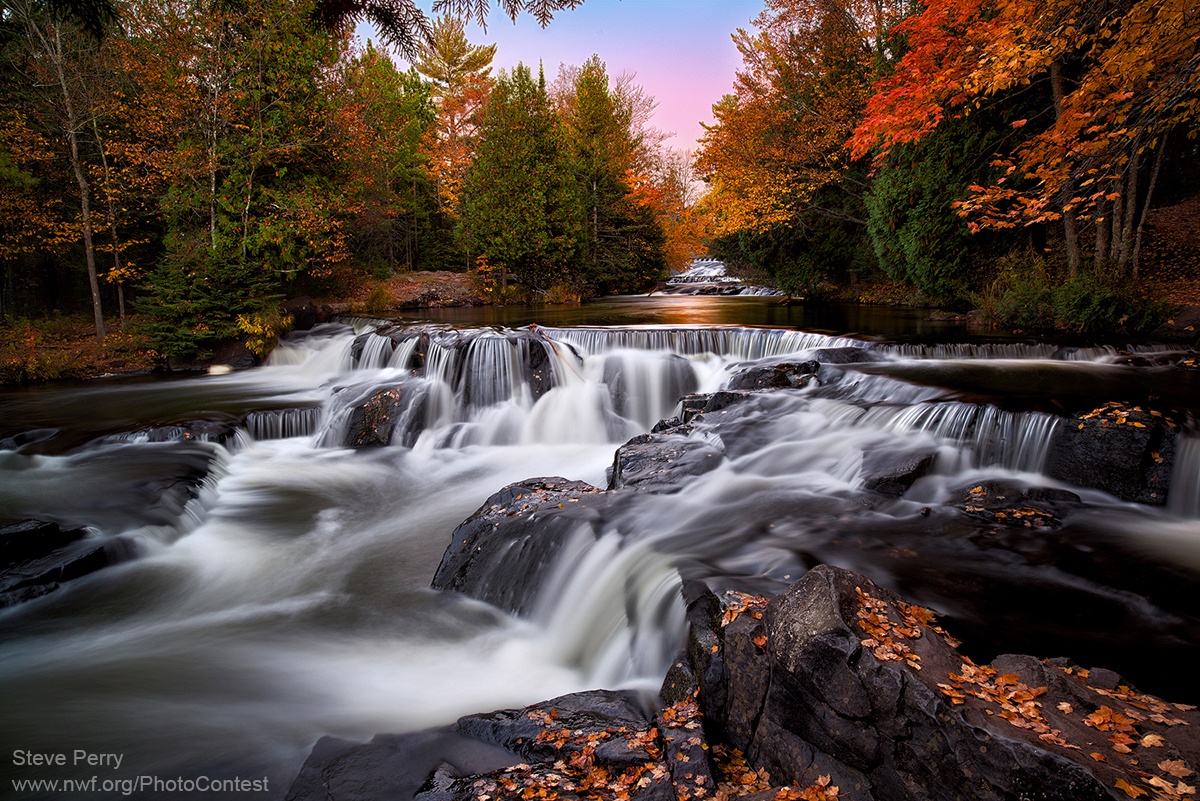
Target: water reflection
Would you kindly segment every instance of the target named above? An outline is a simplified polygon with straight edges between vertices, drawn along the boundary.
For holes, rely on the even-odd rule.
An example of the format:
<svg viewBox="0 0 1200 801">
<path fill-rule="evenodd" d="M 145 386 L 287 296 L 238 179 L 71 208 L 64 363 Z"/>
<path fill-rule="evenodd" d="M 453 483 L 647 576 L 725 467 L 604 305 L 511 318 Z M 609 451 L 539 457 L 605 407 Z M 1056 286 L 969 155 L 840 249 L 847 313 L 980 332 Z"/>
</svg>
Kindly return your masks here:
<svg viewBox="0 0 1200 801">
<path fill-rule="evenodd" d="M 800 302 L 786 305 L 778 297 L 734 296 L 622 296 L 596 299 L 577 305 L 561 305 L 465 307 L 404 311 L 399 316 L 406 321 L 429 321 L 457 325 L 489 325 L 519 327 L 534 323 L 553 326 L 704 325 L 739 325 L 796 328 L 819 333 L 850 334 L 896 341 L 921 340 L 960 340 L 981 337 L 971 333 L 963 320 L 932 320 L 927 309 L 824 302 Z M 993 338 L 996 332 L 983 332 L 984 337 Z"/>
</svg>

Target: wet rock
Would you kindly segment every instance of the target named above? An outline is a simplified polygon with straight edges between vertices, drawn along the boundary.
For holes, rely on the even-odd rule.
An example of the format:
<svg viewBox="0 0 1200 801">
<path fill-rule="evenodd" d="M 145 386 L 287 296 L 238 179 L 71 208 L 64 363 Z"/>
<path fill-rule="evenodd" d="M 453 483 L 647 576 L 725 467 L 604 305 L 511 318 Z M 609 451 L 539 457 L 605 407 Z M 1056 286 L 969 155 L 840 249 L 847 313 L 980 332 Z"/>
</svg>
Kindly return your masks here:
<svg viewBox="0 0 1200 801">
<path fill-rule="evenodd" d="M 1155 340 L 1173 342 L 1195 342 L 1200 339 L 1200 306 L 1189 306 L 1176 313 L 1172 318 L 1151 332 L 1150 337 Z"/>
<path fill-rule="evenodd" d="M 289 801 L 355 801 L 384 798 L 426 801 L 475 801 L 481 797 L 520 798 L 527 789 L 533 798 L 539 790 L 560 797 L 622 797 L 638 801 L 675 801 L 671 769 L 664 756 L 669 748 L 632 696 L 620 692 L 597 690 L 563 696 L 526 707 L 464 717 L 451 727 L 405 735 L 381 735 L 365 745 L 326 737 L 319 741 L 287 794 Z M 669 723 L 701 727 L 697 721 L 672 714 Z M 691 788 L 697 787 L 696 774 L 691 771 Z"/>
<path fill-rule="evenodd" d="M 678 490 L 682 482 L 715 469 L 724 459 L 722 450 L 704 441 L 670 433 L 652 433 L 634 437 L 617 450 L 609 475 L 608 490 L 630 487 L 649 492 L 669 492 Z"/>
<path fill-rule="evenodd" d="M 1018 528 L 1055 529 L 1062 527 L 1062 516 L 1083 506 L 1079 496 L 1068 491 L 1049 488 L 1029 488 L 1013 482 L 997 481 L 985 481 L 961 487 L 951 491 L 956 507 L 969 516 L 991 524 Z"/>
<path fill-rule="evenodd" d="M 281 312 L 292 319 L 291 330 L 300 331 L 311 330 L 318 322 L 319 315 L 318 310 L 311 297 L 304 296 L 285 300 L 281 305 Z"/>
<path fill-rule="evenodd" d="M 816 360 L 799 363 L 783 363 L 771 365 L 751 367 L 736 373 L 726 384 L 728 390 L 747 390 L 806 387 L 815 380 L 820 365 Z"/>
<path fill-rule="evenodd" d="M 1044 470 L 1046 475 L 1076 486 L 1103 490 L 1122 500 L 1158 505 L 1165 503 L 1169 487 L 1179 425 L 1157 411 L 1147 411 L 1139 406 L 1110 403 L 1079 417 L 1069 418 L 1057 427 L 1052 439 Z"/>
<path fill-rule="evenodd" d="M 52 440 L 61 430 L 56 428 L 41 428 L 23 432 L 0 439 L 0 450 L 14 450 L 18 451 L 30 446 L 37 445 Z"/>
<path fill-rule="evenodd" d="M 513 613 L 527 613 L 536 599 L 536 583 L 531 577 L 541 576 L 552 563 L 565 544 L 575 537 L 596 537 L 590 524 L 606 501 L 603 491 L 587 483 L 558 477 L 529 479 L 506 487 L 493 495 L 470 517 L 456 528 L 431 584 L 436 589 L 458 591 Z"/>
<path fill-rule="evenodd" d="M 24 562 L 44 557 L 86 536 L 86 530 L 81 528 L 65 529 L 54 523 L 37 520 L 27 520 L 0 527 L 0 567 L 9 568 Z"/>
<path fill-rule="evenodd" d="M 124 433 L 111 435 L 101 438 L 99 442 L 109 443 L 132 442 L 148 442 L 152 443 L 175 442 L 212 442 L 227 446 L 237 436 L 238 422 L 231 420 L 187 421 L 173 425 L 151 426 Z"/>
<path fill-rule="evenodd" d="M 131 542 L 122 538 L 89 539 L 85 529 L 64 529 L 56 524 L 37 520 L 27 520 L 0 529 L 0 608 L 31 600 L 57 590 L 62 584 L 109 566 L 134 558 L 136 550 Z"/>
<path fill-rule="evenodd" d="M 410 447 L 414 444 L 425 426 L 424 404 L 427 397 L 427 388 L 413 383 L 406 383 L 401 385 L 379 390 L 353 405 L 349 413 L 345 445 L 356 448 L 383 447 L 393 444 Z"/>
<path fill-rule="evenodd" d="M 881 357 L 874 352 L 866 348 L 850 347 L 838 347 L 834 348 L 823 348 L 815 350 L 811 354 L 814 360 L 821 364 L 835 365 L 857 363 L 863 363 L 879 361 Z"/>
<path fill-rule="evenodd" d="M 864 454 L 860 475 L 866 489 L 890 495 L 900 496 L 911 487 L 916 480 L 926 475 L 936 459 L 937 451 L 931 448 L 923 448 L 896 452 L 886 451 L 872 451 Z"/>
<path fill-rule="evenodd" d="M 713 678 L 702 682 L 701 705 L 708 720 L 732 746 L 743 747 L 751 763 L 770 772 L 774 782 L 805 785 L 825 774 L 849 801 L 949 799 L 1114 799 L 1130 797 L 1120 783 L 1154 793 L 1154 780 L 1176 782 L 1200 763 L 1199 717 L 1192 708 L 1168 704 L 1120 684 L 1114 691 L 1090 684 L 1088 671 L 1022 656 L 1003 656 L 989 666 L 976 666 L 956 651 L 956 643 L 933 623 L 929 613 L 854 573 L 822 564 L 774 601 L 743 597 L 718 600 L 724 611 L 717 627 L 698 630 L 693 618 L 693 655 L 716 639 L 724 666 L 721 691 L 713 692 Z"/>
</svg>

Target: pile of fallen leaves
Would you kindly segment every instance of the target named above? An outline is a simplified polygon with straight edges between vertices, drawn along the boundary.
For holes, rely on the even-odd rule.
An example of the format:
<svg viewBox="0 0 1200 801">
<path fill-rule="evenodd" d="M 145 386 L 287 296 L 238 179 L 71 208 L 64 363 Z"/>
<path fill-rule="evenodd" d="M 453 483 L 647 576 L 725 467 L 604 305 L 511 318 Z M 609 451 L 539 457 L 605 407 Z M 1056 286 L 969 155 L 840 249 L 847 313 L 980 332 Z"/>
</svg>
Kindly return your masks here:
<svg viewBox="0 0 1200 801">
<path fill-rule="evenodd" d="M 1171 418 L 1156 410 L 1145 410 L 1141 406 L 1115 402 L 1110 402 L 1087 413 L 1077 416 L 1080 421 L 1098 420 L 1101 427 L 1106 428 L 1113 426 L 1127 426 L 1135 428 L 1147 428 L 1157 423 L 1164 424 L 1171 428 L 1178 428 L 1178 424 Z M 1081 422 L 1077 427 L 1082 430 L 1086 425 Z"/>
<path fill-rule="evenodd" d="M 966 501 L 959 508 L 970 516 L 988 522 L 1009 526 L 1029 528 L 1058 528 L 1062 522 L 1051 512 L 1031 505 L 1017 506 L 1006 506 L 999 509 L 988 507 L 990 491 L 982 485 L 976 485 L 968 490 Z M 995 499 L 1003 502 L 1003 495 Z"/>
<path fill-rule="evenodd" d="M 831 783 L 830 775 L 822 775 L 810 786 L 803 788 L 792 786 L 772 787 L 769 772 L 764 769 L 756 770 L 748 764 L 743 753 L 739 750 L 718 745 L 713 748 L 714 764 L 720 777 L 716 801 L 726 801 L 744 796 L 773 791 L 772 801 L 825 801 L 838 798 L 840 789 Z"/>
<path fill-rule="evenodd" d="M 903 661 L 915 670 L 921 670 L 920 658 L 908 643 L 923 636 L 923 630 L 927 629 L 941 636 L 954 648 L 960 644 L 942 628 L 934 624 L 935 614 L 927 608 L 899 601 L 894 605 L 872 596 L 856 586 L 858 626 L 869 636 L 861 641 L 863 646 L 871 650 L 874 656 L 881 661 Z"/>
</svg>

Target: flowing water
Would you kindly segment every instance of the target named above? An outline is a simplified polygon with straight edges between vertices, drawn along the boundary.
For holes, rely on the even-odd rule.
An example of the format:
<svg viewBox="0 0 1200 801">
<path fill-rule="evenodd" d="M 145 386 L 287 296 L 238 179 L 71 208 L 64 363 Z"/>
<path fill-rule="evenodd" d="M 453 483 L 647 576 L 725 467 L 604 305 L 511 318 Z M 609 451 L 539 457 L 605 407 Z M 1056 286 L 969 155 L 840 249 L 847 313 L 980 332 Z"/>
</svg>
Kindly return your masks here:
<svg viewBox="0 0 1200 801">
<path fill-rule="evenodd" d="M 537 584 L 530 615 L 520 619 L 471 599 L 428 589 L 454 527 L 504 485 L 532 476 L 562 476 L 603 486 L 617 446 L 676 412 L 681 395 L 719 390 L 746 363 L 801 362 L 821 348 L 870 349 L 885 365 L 966 364 L 997 358 L 1104 372 L 1114 350 L 1057 352 L 1047 345 L 898 346 L 787 328 L 661 326 L 510 329 L 382 325 L 361 319 L 292 336 L 254 371 L 165 381 L 113 381 L 10 395 L 1 400 L 5 433 L 60 428 L 57 436 L 0 452 L 0 518 L 35 518 L 89 528 L 92 539 L 125 542 L 139 557 L 65 584 L 51 594 L 0 610 L 0 774 L 8 773 L 14 751 L 122 754 L 123 764 L 112 776 L 269 777 L 271 797 L 280 798 L 316 739 L 326 734 L 355 739 L 446 724 L 462 714 L 524 704 L 595 686 L 654 690 L 685 634 L 680 582 L 690 576 L 773 592 L 820 560 L 858 568 L 967 623 L 979 609 L 921 570 L 995 584 L 989 603 L 1021 582 L 1008 563 L 925 546 L 955 485 L 997 478 L 1058 487 L 1039 474 L 1056 415 L 967 401 L 961 393 L 875 371 L 822 367 L 821 381 L 803 389 L 762 393 L 733 428 L 699 427 L 690 435 L 721 447 L 722 464 L 670 494 L 637 494 L 591 530 L 581 530 Z M 1180 479 L 1165 510 L 1124 503 L 1094 490 L 1076 490 L 1087 504 L 1073 535 L 1193 579 L 1200 568 L 1200 450 L 1190 439 L 1181 448 Z M 864 504 L 863 464 L 870 454 L 918 448 L 936 452 L 936 465 L 901 498 Z M 350 448 L 355 408 L 391 388 L 400 400 L 388 447 Z M 1128 602 L 1139 628 L 1128 636 L 1170 636 L 1174 612 Z M 19 776 L 90 777 L 97 770 L 83 767 Z M 1098 588 L 1092 595 L 1128 599 L 1129 591 Z M 1014 608 L 1042 602 L 1034 595 L 1010 599 Z M 1109 643 L 1114 631 L 1099 625 L 1096 638 Z M 901 531 L 909 545 L 876 534 Z M 647 308 L 653 321 L 663 301 L 653 298 Z"/>
</svg>

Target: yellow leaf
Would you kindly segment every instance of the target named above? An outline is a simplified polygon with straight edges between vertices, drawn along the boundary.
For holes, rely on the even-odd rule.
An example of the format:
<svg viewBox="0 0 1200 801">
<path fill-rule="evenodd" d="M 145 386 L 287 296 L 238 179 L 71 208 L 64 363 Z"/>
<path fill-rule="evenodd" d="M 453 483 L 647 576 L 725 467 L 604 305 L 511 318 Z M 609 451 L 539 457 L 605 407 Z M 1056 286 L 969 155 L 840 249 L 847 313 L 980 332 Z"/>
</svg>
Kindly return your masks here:
<svg viewBox="0 0 1200 801">
<path fill-rule="evenodd" d="M 1162 747 L 1165 741 L 1159 734 L 1150 733 L 1141 738 L 1140 743 L 1142 747 Z"/>
</svg>

